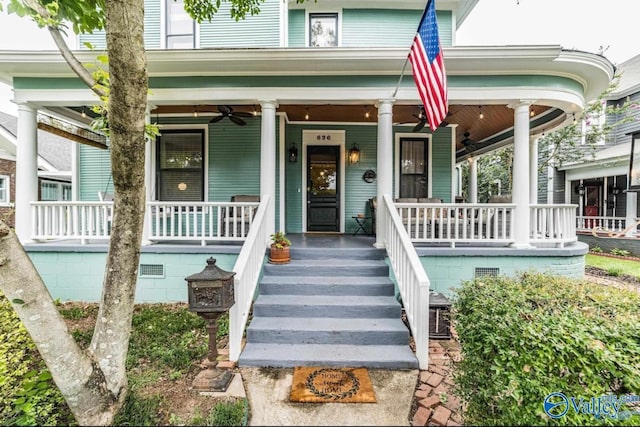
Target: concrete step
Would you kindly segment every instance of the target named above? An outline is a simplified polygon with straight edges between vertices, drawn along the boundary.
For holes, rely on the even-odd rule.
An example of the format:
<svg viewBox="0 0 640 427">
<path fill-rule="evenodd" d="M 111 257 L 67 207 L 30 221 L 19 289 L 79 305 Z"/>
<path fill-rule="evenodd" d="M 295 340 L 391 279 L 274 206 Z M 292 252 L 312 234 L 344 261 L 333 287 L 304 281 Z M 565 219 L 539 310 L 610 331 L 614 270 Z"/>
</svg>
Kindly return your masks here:
<svg viewBox="0 0 640 427">
<path fill-rule="evenodd" d="M 260 293 L 267 295 L 283 294 L 294 295 L 325 295 L 329 296 L 344 295 L 367 295 L 372 296 L 379 295 L 394 296 L 394 283 L 387 277 L 367 276 L 282 276 L 268 275 L 263 277 L 260 283 Z"/>
<path fill-rule="evenodd" d="M 348 318 L 401 318 L 401 306 L 394 296 L 340 296 L 308 295 L 260 295 L 253 304 L 253 317 L 263 316 L 268 317 L 330 317 L 347 319 Z"/>
<path fill-rule="evenodd" d="M 341 344 L 364 345 L 406 345 L 409 340 L 409 331 L 400 318 L 368 318 L 364 319 L 324 318 L 296 318 L 294 323 L 291 318 L 279 317 L 254 317 L 247 331 L 247 341 L 253 343 L 296 344 Z"/>
<path fill-rule="evenodd" d="M 319 247 L 309 248 L 290 246 L 290 253 L 291 259 L 297 260 L 308 259 L 339 259 L 341 258 L 353 260 L 359 259 L 384 260 L 386 253 L 386 249 L 368 248 L 317 248 Z"/>
<path fill-rule="evenodd" d="M 294 276 L 380 276 L 389 277 L 389 267 L 384 260 L 360 260 L 356 261 L 352 259 L 341 258 L 339 259 L 308 259 L 292 260 L 287 264 L 275 264 L 265 263 L 263 270 L 263 275 Z"/>
<path fill-rule="evenodd" d="M 402 345 L 362 345 L 332 344 L 293 344 L 249 343 L 248 341 L 237 363 L 241 367 L 255 366 L 260 367 L 285 367 L 308 366 L 341 367 L 360 367 L 386 369 L 418 369 L 418 361 L 408 344 Z"/>
</svg>

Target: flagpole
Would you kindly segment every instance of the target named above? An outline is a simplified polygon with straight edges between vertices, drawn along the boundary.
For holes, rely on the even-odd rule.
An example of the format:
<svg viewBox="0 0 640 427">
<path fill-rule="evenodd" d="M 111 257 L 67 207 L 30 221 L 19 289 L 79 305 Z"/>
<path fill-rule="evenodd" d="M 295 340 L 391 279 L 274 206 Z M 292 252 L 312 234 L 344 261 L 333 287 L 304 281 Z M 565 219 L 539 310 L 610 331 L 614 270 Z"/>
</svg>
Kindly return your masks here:
<svg viewBox="0 0 640 427">
<path fill-rule="evenodd" d="M 400 76 L 399 80 L 395 89 L 393 93 L 392 98 L 396 98 L 395 97 L 398 91 L 400 85 L 403 78 L 404 73 L 406 69 L 406 67 L 408 63 L 409 58 L 408 55 L 405 59 L 404 63 Z"/>
<path fill-rule="evenodd" d="M 408 55 L 405 59 L 398 83 L 393 93 L 392 98 L 396 98 L 395 97 L 398 91 L 404 75 L 405 70 L 409 60 L 409 56 Z M 424 16 L 429 5 L 429 3 L 433 0 L 427 0 L 427 3 L 423 12 L 420 22 L 424 19 Z"/>
</svg>

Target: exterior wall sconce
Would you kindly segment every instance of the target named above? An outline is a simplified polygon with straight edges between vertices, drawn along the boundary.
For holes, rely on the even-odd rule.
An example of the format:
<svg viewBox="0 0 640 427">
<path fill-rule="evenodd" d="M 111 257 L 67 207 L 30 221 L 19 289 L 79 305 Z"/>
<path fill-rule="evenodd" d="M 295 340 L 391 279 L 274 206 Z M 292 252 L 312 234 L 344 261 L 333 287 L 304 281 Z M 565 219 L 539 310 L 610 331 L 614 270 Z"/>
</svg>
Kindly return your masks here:
<svg viewBox="0 0 640 427">
<path fill-rule="evenodd" d="M 356 143 L 349 149 L 348 156 L 350 165 L 351 164 L 358 164 L 360 160 L 360 151 Z"/>
<path fill-rule="evenodd" d="M 576 192 L 581 196 L 583 196 L 585 193 L 585 189 L 583 184 L 582 183 L 575 187 Z"/>
<path fill-rule="evenodd" d="M 609 188 L 611 194 L 615 196 L 619 195 L 621 191 L 621 189 L 615 186 Z"/>
<path fill-rule="evenodd" d="M 298 156 L 298 150 L 295 144 L 293 142 L 288 150 L 288 162 L 293 163 L 297 162 Z"/>
</svg>

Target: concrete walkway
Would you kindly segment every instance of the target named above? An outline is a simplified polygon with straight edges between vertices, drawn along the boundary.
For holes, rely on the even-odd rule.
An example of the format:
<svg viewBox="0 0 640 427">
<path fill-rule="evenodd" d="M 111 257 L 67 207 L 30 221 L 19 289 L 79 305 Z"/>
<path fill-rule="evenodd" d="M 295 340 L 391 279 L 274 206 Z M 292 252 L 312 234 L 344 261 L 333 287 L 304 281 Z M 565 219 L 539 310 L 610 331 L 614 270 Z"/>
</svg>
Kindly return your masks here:
<svg viewBox="0 0 640 427">
<path fill-rule="evenodd" d="M 377 403 L 297 403 L 288 401 L 293 375 L 293 368 L 238 368 L 242 377 L 250 407 L 249 426 L 411 426 L 409 417 L 420 370 L 368 370 L 376 396 Z"/>
</svg>

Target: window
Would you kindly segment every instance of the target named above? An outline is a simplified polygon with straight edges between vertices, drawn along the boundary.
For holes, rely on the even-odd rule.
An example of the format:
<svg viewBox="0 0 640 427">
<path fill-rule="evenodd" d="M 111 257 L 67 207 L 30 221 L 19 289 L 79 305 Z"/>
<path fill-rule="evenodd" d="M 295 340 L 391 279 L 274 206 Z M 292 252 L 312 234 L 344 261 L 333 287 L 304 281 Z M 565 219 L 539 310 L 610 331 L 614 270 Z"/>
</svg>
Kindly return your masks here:
<svg viewBox="0 0 640 427">
<path fill-rule="evenodd" d="M 177 131 L 163 130 L 162 134 L 157 140 L 157 199 L 161 201 L 204 201 L 204 131 L 194 130 Z"/>
<path fill-rule="evenodd" d="M 406 198 L 415 198 L 428 197 L 428 173 L 427 169 L 428 163 L 428 148 L 426 139 L 404 138 L 400 139 L 399 172 L 399 197 Z"/>
<path fill-rule="evenodd" d="M 183 0 L 166 0 L 166 49 L 191 49 L 195 48 L 195 22 L 184 9 L 184 4 Z"/>
<path fill-rule="evenodd" d="M 309 47 L 338 47 L 338 13 L 314 13 L 309 15 Z"/>
<path fill-rule="evenodd" d="M 0 204 L 9 204 L 9 186 L 10 180 L 9 176 L 1 175 L 0 176 Z"/>
<path fill-rule="evenodd" d="M 71 200 L 71 185 L 67 183 L 51 181 L 42 180 L 40 184 L 40 201 L 66 201 Z"/>
</svg>

